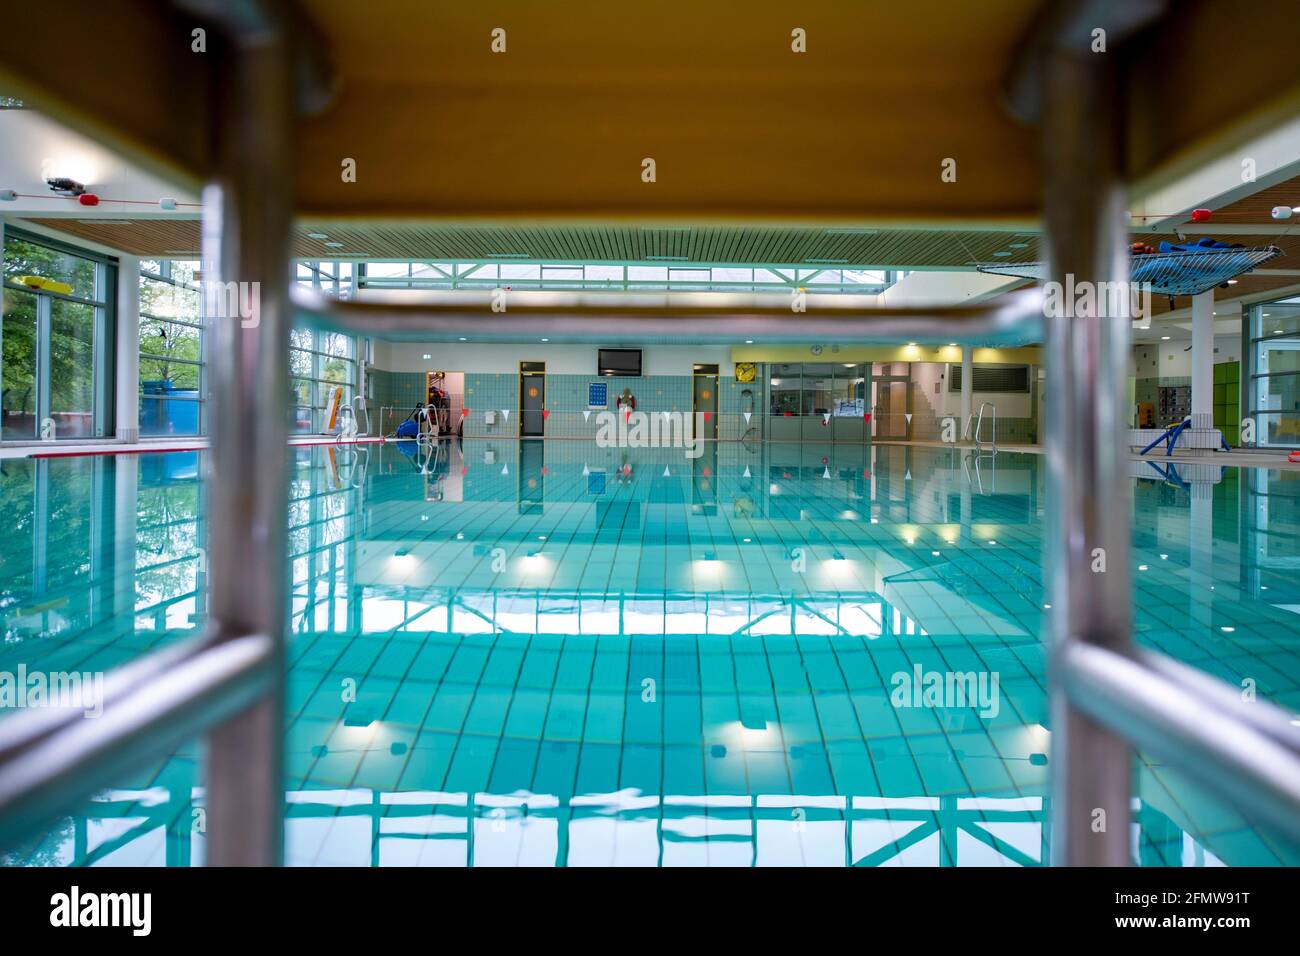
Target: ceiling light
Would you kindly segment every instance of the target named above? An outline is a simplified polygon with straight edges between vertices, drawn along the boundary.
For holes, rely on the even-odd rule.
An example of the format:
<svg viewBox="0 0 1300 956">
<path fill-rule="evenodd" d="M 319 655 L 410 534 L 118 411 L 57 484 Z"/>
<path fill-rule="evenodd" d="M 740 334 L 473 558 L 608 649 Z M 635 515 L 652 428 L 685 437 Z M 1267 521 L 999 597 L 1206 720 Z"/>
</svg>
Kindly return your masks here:
<svg viewBox="0 0 1300 956">
<path fill-rule="evenodd" d="M 746 339 L 748 340 L 745 340 L 745 344 L 753 344 L 754 340 L 750 339 Z"/>
<path fill-rule="evenodd" d="M 1161 336 L 1161 341 L 1166 341 L 1170 340 L 1171 337 L 1167 335 L 1163 336 Z"/>
<path fill-rule="evenodd" d="M 328 235 L 323 233 L 314 232 L 307 234 L 307 238 L 318 240 L 323 240 L 328 239 Z"/>
<path fill-rule="evenodd" d="M 459 337 L 459 341 L 467 341 L 466 337 Z"/>
</svg>

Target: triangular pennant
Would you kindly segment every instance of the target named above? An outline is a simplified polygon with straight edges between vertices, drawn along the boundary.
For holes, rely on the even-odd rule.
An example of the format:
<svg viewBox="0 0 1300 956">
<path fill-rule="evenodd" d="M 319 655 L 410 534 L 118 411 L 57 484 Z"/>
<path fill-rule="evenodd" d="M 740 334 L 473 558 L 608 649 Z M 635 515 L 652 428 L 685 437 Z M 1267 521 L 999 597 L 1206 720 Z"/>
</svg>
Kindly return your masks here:
<svg viewBox="0 0 1300 956">
<path fill-rule="evenodd" d="M 905 420 L 909 426 L 913 416 L 912 413 L 905 413 Z"/>
<path fill-rule="evenodd" d="M 509 415 L 511 410 L 507 409 L 502 409 L 503 420 L 508 420 Z"/>
<path fill-rule="evenodd" d="M 705 411 L 703 415 L 705 423 L 709 423 L 711 416 L 711 412 Z"/>
<path fill-rule="evenodd" d="M 544 408 L 542 411 L 544 421 L 549 418 L 550 410 Z"/>
<path fill-rule="evenodd" d="M 747 425 L 752 417 L 752 412 L 746 412 L 742 414 Z"/>
<path fill-rule="evenodd" d="M 829 424 L 830 417 L 830 413 L 823 413 L 823 427 Z"/>
<path fill-rule="evenodd" d="M 868 412 L 864 414 L 864 422 L 869 423 L 871 418 L 871 414 L 872 413 Z"/>
<path fill-rule="evenodd" d="M 584 417 L 584 421 L 590 420 L 589 419 L 591 412 L 590 410 L 584 410 L 583 413 Z"/>
<path fill-rule="evenodd" d="M 666 466 L 663 475 L 665 477 L 670 477 L 670 471 L 668 466 Z"/>
<path fill-rule="evenodd" d="M 461 416 L 462 418 L 467 417 L 470 412 L 470 410 L 467 406 L 462 408 Z"/>
<path fill-rule="evenodd" d="M 503 467 L 501 473 L 503 475 L 508 475 L 509 473 L 508 469 L 508 465 L 503 464 Z"/>
<path fill-rule="evenodd" d="M 912 478 L 909 467 L 905 472 L 905 477 L 904 475 L 905 480 L 911 480 Z"/>
<path fill-rule="evenodd" d="M 751 476 L 750 467 L 746 466 L 742 477 L 749 478 L 753 476 Z"/>
<path fill-rule="evenodd" d="M 588 476 L 590 473 L 589 467 L 585 463 L 582 472 L 582 476 Z"/>
<path fill-rule="evenodd" d="M 822 477 L 825 479 L 831 479 L 831 474 L 829 468 L 830 467 L 826 467 Z"/>
</svg>

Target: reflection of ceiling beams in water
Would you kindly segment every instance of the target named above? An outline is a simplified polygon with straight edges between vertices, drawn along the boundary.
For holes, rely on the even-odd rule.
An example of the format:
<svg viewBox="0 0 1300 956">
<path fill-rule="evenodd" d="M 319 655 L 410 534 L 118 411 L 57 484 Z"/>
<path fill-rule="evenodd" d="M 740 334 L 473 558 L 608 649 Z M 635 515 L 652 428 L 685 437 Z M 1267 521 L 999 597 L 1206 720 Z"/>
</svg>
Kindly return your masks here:
<svg viewBox="0 0 1300 956">
<path fill-rule="evenodd" d="M 620 853 L 619 862 L 644 865 L 689 864 L 695 852 L 718 847 L 718 825 L 729 830 L 727 844 L 744 866 L 748 857 L 776 864 L 875 866 L 890 863 L 909 865 L 1042 865 L 1045 853 L 1044 817 L 1050 812 L 1050 798 L 1039 796 L 1005 797 L 845 796 L 836 794 L 691 796 L 647 795 L 635 790 L 563 797 L 523 792 L 509 794 L 321 789 L 286 793 L 286 824 L 291 833 L 298 822 L 361 820 L 350 863 L 382 864 L 385 849 L 410 848 L 413 840 L 435 850 L 440 861 L 473 866 L 496 858 L 493 847 L 525 865 L 546 866 L 592 862 Z M 72 862 L 97 864 L 138 841 L 152 841 L 202 802 L 202 789 L 154 787 L 146 790 L 113 790 L 94 800 L 87 811 L 71 818 Z M 1169 818 L 1150 801 L 1140 801 L 1134 822 L 1166 839 L 1172 827 L 1182 832 L 1181 851 L 1204 863 L 1218 861 L 1188 834 L 1195 821 Z M 183 828 L 178 838 L 166 833 L 166 865 L 179 866 L 192 863 L 193 836 Z M 90 847 L 91 824 L 111 821 L 129 824 L 126 829 Z M 304 831 L 292 842 L 308 844 L 312 834 Z M 792 842 L 792 818 L 803 824 Z M 700 826 L 706 817 L 716 826 Z"/>
<path fill-rule="evenodd" d="M 369 596 L 403 604 L 401 622 L 384 622 L 379 631 L 400 630 L 435 611 L 445 612 L 428 619 L 418 631 L 431 633 L 580 634 L 604 635 L 706 634 L 710 636 L 803 636 L 824 635 L 875 638 L 897 634 L 926 634 L 925 630 L 873 592 L 839 592 L 832 596 L 751 595 L 745 598 L 683 592 L 592 592 L 531 589 L 368 587 Z M 594 619 L 598 614 L 606 625 L 616 614 L 617 628 L 582 626 L 583 610 Z M 459 612 L 487 626 L 484 630 L 467 628 L 465 619 L 456 620 Z M 684 630 L 670 630 L 667 621 L 690 619 L 692 624 Z M 638 628 L 637 621 L 660 620 L 658 628 Z M 556 630 L 546 630 L 543 622 L 549 617 L 556 619 Z M 519 626 L 521 617 L 533 620 L 532 629 Z M 709 624 L 726 621 L 718 631 L 710 630 Z M 783 629 L 775 624 L 783 619 L 789 624 Z M 408 604 L 422 605 L 408 610 Z"/>
<path fill-rule="evenodd" d="M 1037 621 L 1043 590 L 1039 566 L 1017 560 L 1009 551 L 1000 574 L 992 574 L 989 566 L 972 557 L 961 556 L 933 565 L 885 577 L 882 583 L 882 595 L 893 606 L 924 622 L 931 633 L 946 633 L 947 629 L 935 618 L 940 616 L 951 619 L 955 610 L 965 611 L 960 632 L 966 637 L 991 636 L 1038 639 L 1036 634 L 1018 622 L 1021 617 Z M 924 608 L 936 605 L 933 584 L 944 590 L 944 602 L 931 614 Z M 993 589 L 990 585 L 1010 589 L 1010 593 Z M 984 626 L 977 630 L 971 629 L 976 620 Z M 1007 606 L 1008 595 L 1015 600 L 1015 606 Z"/>
</svg>

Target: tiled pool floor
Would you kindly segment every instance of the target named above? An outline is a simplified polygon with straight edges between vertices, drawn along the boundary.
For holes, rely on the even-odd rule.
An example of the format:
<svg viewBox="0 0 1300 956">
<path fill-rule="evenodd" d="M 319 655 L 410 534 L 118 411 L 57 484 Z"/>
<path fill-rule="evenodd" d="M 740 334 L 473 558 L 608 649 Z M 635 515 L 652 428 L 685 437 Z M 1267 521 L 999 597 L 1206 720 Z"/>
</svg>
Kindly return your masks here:
<svg viewBox="0 0 1300 956">
<path fill-rule="evenodd" d="M 288 862 L 342 865 L 1035 865 L 1045 862 L 1051 747 L 1044 688 L 1042 553 L 1047 462 L 1039 456 L 896 446 L 718 444 L 691 460 L 678 449 L 604 449 L 584 442 L 479 441 L 429 454 L 418 448 L 296 448 L 290 520 L 293 588 L 288 703 Z M 0 557 L 1 671 L 100 671 L 191 633 L 203 623 L 202 492 L 196 453 L 2 462 Z M 1188 465 L 1175 480 L 1135 477 L 1135 627 L 1139 640 L 1299 712 L 1300 474 Z M 11 864 L 186 864 L 203 859 L 204 824 L 197 744 L 108 791 L 4 858 Z M 1156 865 L 1300 863 L 1300 853 L 1150 761 L 1135 766 L 1134 859 Z M 907 688 L 933 674 L 969 676 L 973 699 L 931 701 Z"/>
</svg>

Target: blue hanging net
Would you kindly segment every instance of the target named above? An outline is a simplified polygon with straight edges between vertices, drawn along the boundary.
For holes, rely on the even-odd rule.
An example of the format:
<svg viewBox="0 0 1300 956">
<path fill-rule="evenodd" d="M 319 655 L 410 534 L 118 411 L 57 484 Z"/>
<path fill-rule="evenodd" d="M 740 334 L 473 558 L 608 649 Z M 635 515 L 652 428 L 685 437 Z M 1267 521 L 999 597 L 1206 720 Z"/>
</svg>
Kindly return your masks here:
<svg viewBox="0 0 1300 956">
<path fill-rule="evenodd" d="M 1207 237 L 1195 244 L 1161 242 L 1158 251 L 1134 254 L 1130 259 L 1130 282 L 1137 284 L 1150 283 L 1153 293 L 1172 296 L 1195 295 L 1220 285 L 1282 255 L 1282 250 L 1274 246 L 1251 248 L 1225 245 Z M 994 263 L 975 263 L 979 272 L 1046 281 L 1047 265 L 1044 261 L 1012 264 Z"/>
</svg>

